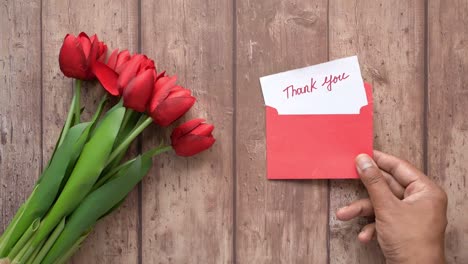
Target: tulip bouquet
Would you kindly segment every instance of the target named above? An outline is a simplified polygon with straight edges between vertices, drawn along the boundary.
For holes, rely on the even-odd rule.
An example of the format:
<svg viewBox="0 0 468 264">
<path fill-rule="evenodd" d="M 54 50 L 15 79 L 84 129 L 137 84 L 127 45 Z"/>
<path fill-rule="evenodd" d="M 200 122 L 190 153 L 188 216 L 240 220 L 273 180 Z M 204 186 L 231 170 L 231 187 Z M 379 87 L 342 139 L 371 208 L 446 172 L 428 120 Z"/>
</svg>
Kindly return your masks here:
<svg viewBox="0 0 468 264">
<path fill-rule="evenodd" d="M 196 101 L 189 90 L 177 85 L 175 76 L 169 76 L 164 72 L 157 72 L 153 60 L 142 54 L 131 54 L 126 50 L 114 50 L 107 59 L 107 46 L 95 35 L 91 37 L 82 32 L 79 36 L 67 35 L 60 50 L 59 60 L 60 68 L 65 76 L 76 79 L 74 94 L 66 120 L 50 160 L 34 187 L 30 196 L 19 209 L 0 239 L 0 263 L 64 263 L 78 248 L 98 221 L 120 206 L 134 186 L 138 184 L 151 168 L 153 156 L 172 150 L 179 156 L 192 156 L 212 146 L 216 140 L 212 137 L 213 125 L 208 124 L 202 119 L 193 119 L 172 130 L 170 146 L 162 144 L 132 159 L 122 161 L 132 143 L 152 122 L 161 127 L 166 127 L 185 114 Z M 96 107 L 95 114 L 86 122 L 81 120 L 82 108 L 80 102 L 81 82 L 95 80 L 96 78 L 107 92 Z M 117 97 L 116 103 L 106 111 L 105 105 L 111 101 L 111 97 Z"/>
</svg>

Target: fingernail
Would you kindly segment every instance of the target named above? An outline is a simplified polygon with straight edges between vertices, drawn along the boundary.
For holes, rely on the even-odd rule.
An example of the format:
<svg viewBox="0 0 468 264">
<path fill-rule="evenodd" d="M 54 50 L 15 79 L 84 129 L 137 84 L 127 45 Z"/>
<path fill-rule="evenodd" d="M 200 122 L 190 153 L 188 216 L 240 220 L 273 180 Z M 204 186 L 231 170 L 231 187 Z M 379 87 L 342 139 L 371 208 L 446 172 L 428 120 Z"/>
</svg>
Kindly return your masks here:
<svg viewBox="0 0 468 264">
<path fill-rule="evenodd" d="M 374 166 L 374 164 L 371 158 L 366 154 L 360 154 L 358 157 L 357 155 L 356 162 L 358 170 L 362 171 L 370 167 Z"/>
</svg>

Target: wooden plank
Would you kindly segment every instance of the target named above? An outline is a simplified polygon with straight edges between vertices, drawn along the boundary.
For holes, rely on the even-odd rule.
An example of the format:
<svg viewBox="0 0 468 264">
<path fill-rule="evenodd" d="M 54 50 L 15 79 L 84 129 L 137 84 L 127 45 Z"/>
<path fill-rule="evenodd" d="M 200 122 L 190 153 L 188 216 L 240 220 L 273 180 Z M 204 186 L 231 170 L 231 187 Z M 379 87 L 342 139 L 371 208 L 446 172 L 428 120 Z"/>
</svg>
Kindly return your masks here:
<svg viewBox="0 0 468 264">
<path fill-rule="evenodd" d="M 423 168 L 424 79 L 424 1 L 360 1 L 332 0 L 330 4 L 329 16 L 330 26 L 330 59 L 358 54 L 364 80 L 373 84 L 374 96 L 374 148 L 408 159 L 418 167 Z M 366 222 L 361 220 L 344 223 L 337 220 L 335 214 L 336 210 L 356 199 L 368 196 L 360 181 L 347 181 L 332 181 L 330 192 L 330 263 L 385 263 L 376 241 L 364 246 L 357 239 L 357 235 Z"/>
<path fill-rule="evenodd" d="M 54 146 L 66 117 L 72 94 L 72 80 L 64 77 L 59 68 L 58 57 L 60 47 L 66 33 L 72 33 L 76 35 L 82 30 L 90 34 L 97 33 L 101 40 L 105 41 L 111 51 L 115 48 L 127 48 L 133 52 L 137 51 L 138 43 L 138 0 L 126 1 L 101 1 L 97 2 L 89 0 L 81 1 L 66 1 L 48 0 L 43 2 L 43 22 L 42 26 L 43 36 L 43 91 L 44 155 L 44 162 L 47 162 Z M 136 190 L 129 197 L 123 207 L 99 223 L 82 248 L 73 258 L 72 263 L 138 263 L 138 196 Z M 90 117 L 104 92 L 102 88 L 96 83 L 88 83 L 84 86 L 82 103 L 86 106 L 85 119 Z"/>
<path fill-rule="evenodd" d="M 0 234 L 4 230 L 18 208 L 25 200 L 31 192 L 36 179 L 40 172 L 42 159 L 41 134 L 41 86 L 40 8 L 40 1 L 12 1 L 3 2 L 0 8 L 0 119 Z"/>
<path fill-rule="evenodd" d="M 327 181 L 270 181 L 266 180 L 265 131 L 264 103 L 258 77 L 287 70 L 327 61 L 327 0 L 307 1 L 303 0 L 293 1 L 257 1 L 239 0 L 237 4 L 237 37 L 235 41 L 237 48 L 236 122 L 237 192 L 237 224 L 236 231 L 237 263 L 327 263 L 327 238 L 328 188 Z"/>
<path fill-rule="evenodd" d="M 156 159 L 155 167 L 142 184 L 142 239 L 143 263 L 230 263 L 232 259 L 232 221 L 233 217 L 232 200 L 233 195 L 232 176 L 233 165 L 232 149 L 233 121 L 232 80 L 232 1 L 227 0 L 191 1 L 158 1 L 142 0 L 142 51 L 156 60 L 159 70 L 167 70 L 168 74 L 178 74 L 179 78 L 178 83 L 192 90 L 199 101 L 190 112 L 189 117 L 203 117 L 215 124 L 216 128 L 214 133 L 217 141 L 211 150 L 192 158 L 179 158 L 172 154 L 168 154 Z M 156 146 L 164 133 L 156 131 L 157 127 L 153 127 L 153 132 L 147 133 L 143 142 L 144 149 Z M 166 129 L 165 139 L 169 134 L 169 129 Z"/>
<path fill-rule="evenodd" d="M 445 189 L 449 197 L 448 220 L 449 224 L 446 233 L 446 249 L 447 263 L 468 263 L 468 253 L 466 249 L 468 244 L 468 202 L 467 184 L 468 164 L 468 120 L 466 116 L 468 109 L 468 30 L 466 26 L 468 22 L 468 6 L 466 1 L 437 1 L 429 1 L 428 12 L 428 138 L 428 169 L 429 175 L 436 179 Z"/>
</svg>

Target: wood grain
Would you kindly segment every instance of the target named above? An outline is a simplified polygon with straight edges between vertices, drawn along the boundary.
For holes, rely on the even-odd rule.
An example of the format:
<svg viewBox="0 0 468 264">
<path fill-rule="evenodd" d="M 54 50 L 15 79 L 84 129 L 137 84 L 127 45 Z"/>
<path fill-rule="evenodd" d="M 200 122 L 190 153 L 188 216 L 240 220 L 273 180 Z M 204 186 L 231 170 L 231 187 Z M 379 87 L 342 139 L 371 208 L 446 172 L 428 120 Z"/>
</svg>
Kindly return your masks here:
<svg viewBox="0 0 468 264">
<path fill-rule="evenodd" d="M 127 48 L 133 52 L 140 50 L 154 58 L 160 70 L 179 75 L 179 83 L 193 90 L 199 101 L 186 118 L 203 116 L 216 125 L 217 143 L 211 150 L 196 157 L 185 159 L 168 153 L 155 160 L 155 166 L 142 185 L 142 205 L 138 200 L 138 191 L 133 192 L 120 210 L 100 222 L 71 263 L 385 263 L 377 244 L 361 245 L 355 240 L 364 220 L 343 223 L 336 220 L 335 210 L 366 194 L 359 181 L 266 181 L 265 169 L 264 105 L 258 77 L 350 55 L 358 54 L 364 78 L 374 86 L 374 107 L 375 148 L 405 158 L 421 168 L 426 164 L 428 174 L 446 189 L 449 196 L 449 223 L 446 242 L 448 263 L 468 263 L 468 230 L 466 180 L 468 169 L 468 123 L 464 113 L 468 111 L 467 69 L 468 61 L 468 7 L 465 0 L 443 1 L 386 1 L 330 0 L 256 1 L 242 0 L 174 1 L 150 0 L 112 1 L 4 0 L 0 7 L 0 230 L 4 229 L 19 206 L 29 194 L 43 164 L 47 163 L 66 116 L 72 93 L 72 81 L 63 77 L 58 66 L 59 49 L 66 33 L 95 32 L 111 48 Z M 86 119 L 90 116 L 103 91 L 96 83 L 85 85 L 83 98 Z M 145 133 L 143 149 L 151 148 L 169 135 L 168 131 Z M 425 19 L 425 2 L 428 13 Z"/>
<path fill-rule="evenodd" d="M 158 158 L 152 172 L 144 179 L 142 197 L 142 263 L 232 263 L 233 189 L 233 149 L 232 145 L 233 129 L 232 72 L 232 1 L 225 0 L 193 1 L 156 1 L 142 0 L 142 51 L 155 59 L 160 71 L 166 70 L 169 75 L 178 74 L 178 83 L 192 90 L 198 101 L 186 119 L 196 117 L 204 117 L 216 127 L 214 134 L 217 140 L 216 144 L 210 150 L 192 158 L 180 158 L 171 153 Z M 166 133 L 156 132 L 157 127 L 153 127 L 153 133 L 147 133 L 143 142 L 145 150 L 158 145 L 161 137 L 167 140 L 170 129 L 165 129 Z"/>
<path fill-rule="evenodd" d="M 250 1 L 238 0 L 236 9 L 237 21 L 236 57 L 237 65 L 236 86 L 237 102 L 236 106 L 237 210 L 236 233 L 237 263 L 327 263 L 327 228 L 328 198 L 327 181 L 267 181 L 265 167 L 265 126 L 264 105 L 259 82 L 259 77 L 274 73 L 327 61 L 327 1 Z"/>
<path fill-rule="evenodd" d="M 467 182 L 468 166 L 468 120 L 466 116 L 468 109 L 468 30 L 466 26 L 468 22 L 468 5 L 466 1 L 429 1 L 428 14 L 428 119 L 428 171 L 430 176 L 443 186 L 449 196 L 448 220 L 449 224 L 446 233 L 446 249 L 447 263 L 468 263 L 468 253 L 467 249 L 468 241 L 468 202 Z"/>
<path fill-rule="evenodd" d="M 424 1 L 358 1 L 332 0 L 329 7 L 330 37 L 330 59 L 338 58 L 358 54 L 364 80 L 372 84 L 374 93 L 374 148 L 408 159 L 421 169 L 423 165 L 424 75 Z M 337 220 L 335 214 L 337 209 L 348 204 L 352 201 L 367 196 L 366 192 L 360 182 L 356 180 L 331 181 L 330 200 L 330 263 L 385 263 L 376 241 L 366 245 L 360 244 L 357 239 L 358 232 L 368 222 L 363 219 L 344 223 Z"/>
<path fill-rule="evenodd" d="M 43 114 L 44 132 L 43 136 L 44 146 L 44 163 L 47 162 L 54 146 L 66 117 L 72 94 L 72 80 L 64 77 L 59 68 L 58 55 L 64 37 L 68 32 L 76 35 L 83 31 L 91 35 L 95 33 L 107 44 L 111 51 L 115 48 L 128 49 L 133 52 L 137 51 L 138 41 L 138 4 L 136 0 L 130 1 L 93 1 L 89 0 L 81 1 L 67 1 L 45 0 L 42 7 L 43 55 Z M 92 234 L 88 238 L 81 249 L 70 262 L 74 263 L 138 263 L 138 196 L 135 190 L 120 209 L 99 223 Z M 88 83 L 84 85 L 82 102 L 86 108 L 83 119 L 89 118 L 95 109 L 104 91 L 97 83 Z"/>
<path fill-rule="evenodd" d="M 40 14 L 40 1 L 15 1 L 3 1 L 0 7 L 0 150 L 0 233 L 2 233 L 20 205 L 24 202 L 30 193 L 41 168 L 42 157 L 41 142 L 41 77 Z"/>
</svg>

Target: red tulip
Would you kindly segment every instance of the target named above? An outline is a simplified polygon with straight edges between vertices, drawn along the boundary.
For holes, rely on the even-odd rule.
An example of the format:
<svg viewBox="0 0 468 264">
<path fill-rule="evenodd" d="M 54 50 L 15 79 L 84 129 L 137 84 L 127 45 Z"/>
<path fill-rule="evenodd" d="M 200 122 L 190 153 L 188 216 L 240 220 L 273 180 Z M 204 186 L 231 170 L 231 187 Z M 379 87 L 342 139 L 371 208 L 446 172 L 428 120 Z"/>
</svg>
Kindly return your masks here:
<svg viewBox="0 0 468 264">
<path fill-rule="evenodd" d="M 85 32 L 81 32 L 78 37 L 68 34 L 66 36 L 60 51 L 59 60 L 60 68 L 64 75 L 68 77 L 84 80 L 91 80 L 95 78 L 95 76 L 91 69 L 93 65 L 96 61 L 104 61 L 105 57 L 106 57 L 107 47 L 104 43 L 99 41 L 97 36 L 93 35 L 90 39 Z"/>
<path fill-rule="evenodd" d="M 106 90 L 111 94 L 115 96 L 123 96 L 124 106 L 139 112 L 145 112 L 151 97 L 156 77 L 156 69 L 153 61 L 144 55 L 138 54 L 134 55 L 127 60 L 126 55 L 124 51 L 117 55 L 115 65 L 112 55 L 108 62 L 108 65 L 100 62 L 95 63 L 93 69 L 98 79 Z"/>
<path fill-rule="evenodd" d="M 206 121 L 202 119 L 195 119 L 185 123 L 174 129 L 171 136 L 172 146 L 178 156 L 192 156 L 205 150 L 209 148 L 214 144 L 215 140 L 212 134 L 214 127 L 213 125 L 204 123 Z"/>
<path fill-rule="evenodd" d="M 196 99 L 191 95 L 191 91 L 175 84 L 177 77 L 175 76 L 171 77 L 163 76 L 156 81 L 153 97 L 150 103 L 148 111 L 154 122 L 162 126 L 167 126 L 185 114 L 193 105 Z"/>
<path fill-rule="evenodd" d="M 96 44 L 98 47 L 97 56 L 97 60 L 103 62 L 104 62 L 107 56 L 107 51 L 108 47 L 107 46 L 104 42 L 100 41 L 99 40 L 96 34 L 95 34 L 90 37 L 91 43 L 97 42 L 96 43 Z"/>
<path fill-rule="evenodd" d="M 131 58 L 130 52 L 128 50 L 124 50 L 120 52 L 116 49 L 115 49 L 110 56 L 107 62 L 107 66 L 108 66 L 118 74 L 120 74 L 125 67 L 127 63 Z"/>
</svg>

